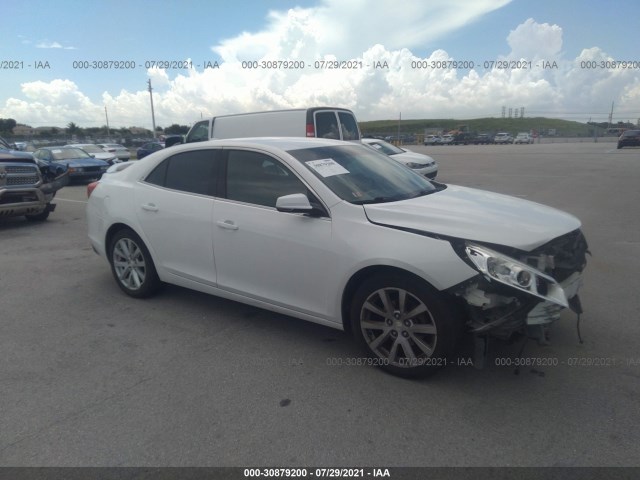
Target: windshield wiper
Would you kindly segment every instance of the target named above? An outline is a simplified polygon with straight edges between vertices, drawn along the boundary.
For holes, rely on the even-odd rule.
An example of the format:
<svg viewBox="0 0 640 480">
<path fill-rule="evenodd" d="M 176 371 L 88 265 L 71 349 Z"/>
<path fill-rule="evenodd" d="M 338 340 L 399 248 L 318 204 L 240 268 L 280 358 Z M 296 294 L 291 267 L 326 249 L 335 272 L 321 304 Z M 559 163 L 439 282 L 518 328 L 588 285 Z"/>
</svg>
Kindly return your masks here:
<svg viewBox="0 0 640 480">
<path fill-rule="evenodd" d="M 395 197 L 387 196 L 379 196 L 372 199 L 353 202 L 355 204 L 362 205 L 367 204 L 384 203 L 396 201 L 401 200 L 406 198 L 403 196 L 393 196 Z"/>
</svg>

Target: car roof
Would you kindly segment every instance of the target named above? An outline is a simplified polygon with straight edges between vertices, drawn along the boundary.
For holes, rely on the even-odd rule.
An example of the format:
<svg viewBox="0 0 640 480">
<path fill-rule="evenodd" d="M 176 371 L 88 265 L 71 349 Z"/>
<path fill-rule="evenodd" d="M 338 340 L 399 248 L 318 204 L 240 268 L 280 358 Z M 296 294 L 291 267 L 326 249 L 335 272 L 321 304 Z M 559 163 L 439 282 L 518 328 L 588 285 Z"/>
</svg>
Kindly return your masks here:
<svg viewBox="0 0 640 480">
<path fill-rule="evenodd" d="M 202 142 L 186 144 L 171 148 L 182 148 L 182 147 L 199 145 L 211 147 L 272 147 L 287 151 L 319 147 L 340 146 L 358 145 L 358 142 L 351 142 L 340 140 L 305 137 L 250 137 L 248 138 L 243 138 L 211 140 Z"/>
</svg>

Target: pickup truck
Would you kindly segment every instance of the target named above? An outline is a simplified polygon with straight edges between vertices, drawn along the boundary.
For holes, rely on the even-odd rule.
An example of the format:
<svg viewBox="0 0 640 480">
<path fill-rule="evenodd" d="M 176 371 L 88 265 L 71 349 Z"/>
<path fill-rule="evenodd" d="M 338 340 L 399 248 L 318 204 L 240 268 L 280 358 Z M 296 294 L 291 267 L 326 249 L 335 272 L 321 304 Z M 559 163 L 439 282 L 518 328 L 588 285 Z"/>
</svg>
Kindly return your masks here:
<svg viewBox="0 0 640 480">
<path fill-rule="evenodd" d="M 7 142 L 0 137 L 0 218 L 16 216 L 24 216 L 31 221 L 42 221 L 47 219 L 50 213 L 55 210 L 55 204 L 51 203 L 57 191 L 69 183 L 67 169 L 63 166 L 39 165 L 30 153 L 13 150 Z"/>
</svg>

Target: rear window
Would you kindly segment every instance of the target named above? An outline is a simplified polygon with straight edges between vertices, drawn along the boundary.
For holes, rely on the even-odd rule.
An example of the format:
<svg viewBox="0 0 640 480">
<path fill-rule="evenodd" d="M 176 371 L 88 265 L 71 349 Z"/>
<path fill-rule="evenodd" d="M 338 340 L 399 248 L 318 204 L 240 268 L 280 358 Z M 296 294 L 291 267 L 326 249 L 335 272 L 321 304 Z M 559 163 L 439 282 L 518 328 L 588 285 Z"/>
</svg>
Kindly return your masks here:
<svg viewBox="0 0 640 480">
<path fill-rule="evenodd" d="M 320 111 L 315 113 L 314 117 L 315 119 L 316 137 L 323 138 L 345 140 L 347 141 L 360 139 L 359 130 L 355 118 L 350 112 L 340 111 Z"/>
</svg>

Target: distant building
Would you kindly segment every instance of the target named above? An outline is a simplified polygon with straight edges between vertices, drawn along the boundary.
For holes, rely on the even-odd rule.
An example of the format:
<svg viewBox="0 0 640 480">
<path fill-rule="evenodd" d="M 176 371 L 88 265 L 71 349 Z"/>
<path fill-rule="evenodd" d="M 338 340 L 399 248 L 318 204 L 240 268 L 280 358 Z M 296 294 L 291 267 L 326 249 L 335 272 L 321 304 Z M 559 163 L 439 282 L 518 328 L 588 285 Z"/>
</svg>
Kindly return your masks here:
<svg viewBox="0 0 640 480">
<path fill-rule="evenodd" d="M 18 136 L 31 136 L 34 134 L 34 130 L 32 127 L 25 125 L 16 125 L 12 130 L 13 135 Z"/>
</svg>

